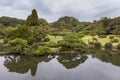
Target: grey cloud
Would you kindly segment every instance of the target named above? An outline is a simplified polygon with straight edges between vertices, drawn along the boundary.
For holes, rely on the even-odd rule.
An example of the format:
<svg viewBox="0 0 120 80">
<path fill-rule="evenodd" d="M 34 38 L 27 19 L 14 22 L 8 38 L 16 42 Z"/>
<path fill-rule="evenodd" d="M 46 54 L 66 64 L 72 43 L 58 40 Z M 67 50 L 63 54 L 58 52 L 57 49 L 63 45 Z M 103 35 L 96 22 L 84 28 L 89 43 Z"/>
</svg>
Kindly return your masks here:
<svg viewBox="0 0 120 80">
<path fill-rule="evenodd" d="M 0 16 L 8 16 L 20 18 L 26 19 L 26 17 L 30 14 L 32 9 L 37 9 L 39 16 L 40 17 L 44 18 L 51 22 L 56 20 L 60 17 L 68 15 L 68 16 L 72 16 L 77 18 L 81 21 L 91 21 L 95 19 L 98 19 L 103 16 L 113 17 L 120 16 L 120 1 L 118 0 L 0 0 Z"/>
</svg>

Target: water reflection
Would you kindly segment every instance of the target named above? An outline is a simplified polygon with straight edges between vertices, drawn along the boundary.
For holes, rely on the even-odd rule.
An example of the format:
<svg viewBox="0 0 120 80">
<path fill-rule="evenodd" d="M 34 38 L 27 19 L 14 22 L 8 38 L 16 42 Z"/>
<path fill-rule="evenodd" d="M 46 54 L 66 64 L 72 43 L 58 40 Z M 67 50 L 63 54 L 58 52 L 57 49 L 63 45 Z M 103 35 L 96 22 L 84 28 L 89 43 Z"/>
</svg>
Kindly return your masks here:
<svg viewBox="0 0 120 80">
<path fill-rule="evenodd" d="M 54 56 L 49 56 L 51 55 L 47 56 L 38 57 L 32 56 L 34 57 L 28 56 L 21 56 L 11 55 L 13 56 L 7 55 L 9 56 L 5 56 L 4 66 L 7 68 L 8 68 L 9 72 L 14 72 L 22 74 L 26 73 L 30 70 L 31 71 L 31 75 L 34 76 L 36 75 L 37 69 L 38 64 L 42 62 L 48 62 L 56 57 Z M 78 64 L 84 63 L 87 59 L 88 57 L 84 55 L 76 54 L 61 54 L 63 55 L 56 56 L 59 63 L 62 64 L 63 64 L 64 67 L 68 69 L 75 68 L 78 66 L 80 65 Z"/>
<path fill-rule="evenodd" d="M 88 57 L 84 55 L 76 54 L 65 54 L 63 55 L 59 55 L 57 59 L 58 59 L 58 62 L 64 65 L 64 67 L 68 69 L 75 68 L 78 66 L 80 66 L 78 65 L 84 63 L 87 59 Z"/>
<path fill-rule="evenodd" d="M 30 70 L 31 70 L 31 75 L 34 76 L 35 76 L 37 69 L 38 64 L 42 62 L 49 62 L 52 58 L 53 60 L 54 56 L 46 56 L 38 57 L 24 56 L 17 56 L 13 55 L 11 56 L 5 56 L 5 59 L 4 66 L 9 69 L 9 72 L 14 72 L 23 74 L 26 73 Z"/>
<path fill-rule="evenodd" d="M 92 57 L 95 58 L 97 58 L 103 62 L 110 63 L 112 64 L 120 67 L 120 56 L 119 52 L 114 51 L 110 51 L 109 49 L 109 51 L 99 50 L 94 50 L 92 53 Z"/>
</svg>

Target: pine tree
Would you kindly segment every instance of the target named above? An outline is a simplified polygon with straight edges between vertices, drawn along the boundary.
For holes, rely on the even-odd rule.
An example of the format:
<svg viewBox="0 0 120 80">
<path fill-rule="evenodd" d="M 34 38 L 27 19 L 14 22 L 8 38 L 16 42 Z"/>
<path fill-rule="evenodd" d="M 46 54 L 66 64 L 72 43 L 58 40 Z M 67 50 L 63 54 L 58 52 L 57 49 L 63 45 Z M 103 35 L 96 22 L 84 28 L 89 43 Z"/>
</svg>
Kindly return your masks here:
<svg viewBox="0 0 120 80">
<path fill-rule="evenodd" d="M 28 16 L 28 17 L 26 21 L 26 25 L 31 26 L 38 26 L 39 24 L 37 12 L 34 8 L 32 11 L 32 14 Z"/>
</svg>

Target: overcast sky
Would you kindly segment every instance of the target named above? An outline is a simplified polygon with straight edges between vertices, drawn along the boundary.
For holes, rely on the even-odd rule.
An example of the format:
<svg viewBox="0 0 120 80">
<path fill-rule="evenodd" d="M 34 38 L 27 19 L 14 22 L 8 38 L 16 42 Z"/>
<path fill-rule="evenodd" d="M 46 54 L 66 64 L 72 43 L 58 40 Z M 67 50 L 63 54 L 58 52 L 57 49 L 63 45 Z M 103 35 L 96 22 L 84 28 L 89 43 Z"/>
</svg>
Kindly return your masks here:
<svg viewBox="0 0 120 80">
<path fill-rule="evenodd" d="M 62 17 L 63 16 L 71 16 L 75 17 L 81 21 L 91 21 L 97 19 L 99 19 L 104 16 L 111 17 L 111 18 L 115 17 L 120 16 L 120 0 L 0 0 L 0 16 L 7 16 L 14 17 L 22 19 L 26 19 L 26 17 L 30 14 L 32 9 L 37 9 L 39 17 L 41 18 L 45 18 L 46 20 L 50 22 L 58 20 L 58 18 Z"/>
</svg>

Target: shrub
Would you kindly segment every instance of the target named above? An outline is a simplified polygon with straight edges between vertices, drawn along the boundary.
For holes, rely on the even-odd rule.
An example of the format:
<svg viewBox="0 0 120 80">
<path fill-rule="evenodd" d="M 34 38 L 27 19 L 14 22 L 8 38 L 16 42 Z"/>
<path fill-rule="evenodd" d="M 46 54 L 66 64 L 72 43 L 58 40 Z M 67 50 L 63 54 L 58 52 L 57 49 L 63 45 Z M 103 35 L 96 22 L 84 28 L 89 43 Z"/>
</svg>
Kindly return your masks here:
<svg viewBox="0 0 120 80">
<path fill-rule="evenodd" d="M 95 42 L 94 45 L 95 48 L 99 48 L 100 50 L 101 46 L 101 43 L 99 42 Z"/>
<path fill-rule="evenodd" d="M 117 46 L 117 49 L 120 49 L 120 42 Z"/>
<path fill-rule="evenodd" d="M 94 45 L 94 41 L 88 41 L 89 46 L 90 45 Z"/>
<path fill-rule="evenodd" d="M 49 38 L 45 38 L 44 41 L 45 42 L 49 42 L 51 40 Z"/>
<path fill-rule="evenodd" d="M 34 52 L 34 54 L 38 56 L 48 54 L 52 54 L 56 52 L 48 47 L 44 46 L 39 46 Z"/>
<path fill-rule="evenodd" d="M 102 38 L 106 38 L 108 36 L 104 35 L 100 35 L 97 37 Z"/>
<path fill-rule="evenodd" d="M 112 43 L 109 42 L 105 44 L 105 49 L 112 49 Z"/>
<path fill-rule="evenodd" d="M 112 39 L 113 44 L 114 43 L 118 43 L 119 41 L 119 39 Z"/>
<path fill-rule="evenodd" d="M 59 46 L 57 43 L 53 42 L 49 42 L 47 45 L 48 47 L 52 47 L 55 48 Z"/>
<path fill-rule="evenodd" d="M 92 38 L 92 40 L 97 42 L 99 40 L 96 38 Z"/>
<path fill-rule="evenodd" d="M 79 38 L 77 35 L 73 34 L 70 34 L 66 35 L 63 39 L 63 40 L 58 41 L 59 46 L 64 47 L 68 47 L 66 48 L 72 49 L 76 48 L 76 47 L 80 49 L 86 49 L 87 48 L 87 44 L 83 41 L 80 39 Z"/>
<path fill-rule="evenodd" d="M 109 36 L 109 39 L 114 39 L 114 36 Z"/>
<path fill-rule="evenodd" d="M 85 34 L 79 33 L 77 34 L 79 38 L 81 38 L 85 37 Z"/>
<path fill-rule="evenodd" d="M 21 55 L 24 51 L 25 50 L 23 49 L 28 47 L 28 44 L 27 40 L 21 39 L 22 38 L 18 38 L 8 41 L 8 43 L 6 43 L 3 47 L 9 51 L 11 53 L 21 53 Z"/>
</svg>

